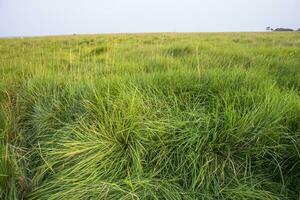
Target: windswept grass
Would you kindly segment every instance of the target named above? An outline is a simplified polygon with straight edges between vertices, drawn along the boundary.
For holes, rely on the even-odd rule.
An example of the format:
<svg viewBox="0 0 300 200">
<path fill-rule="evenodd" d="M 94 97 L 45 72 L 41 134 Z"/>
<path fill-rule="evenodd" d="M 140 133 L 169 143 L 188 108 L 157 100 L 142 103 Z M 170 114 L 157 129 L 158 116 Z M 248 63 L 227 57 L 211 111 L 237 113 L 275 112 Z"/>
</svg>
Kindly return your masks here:
<svg viewBox="0 0 300 200">
<path fill-rule="evenodd" d="M 6 199 L 184 199 L 300 199 L 300 68 L 300 47 L 294 44 L 300 43 L 300 35 L 296 33 L 244 33 L 240 34 L 159 34 L 80 36 L 18 39 L 0 39 L 1 94 L 0 137 L 0 199 Z"/>
</svg>

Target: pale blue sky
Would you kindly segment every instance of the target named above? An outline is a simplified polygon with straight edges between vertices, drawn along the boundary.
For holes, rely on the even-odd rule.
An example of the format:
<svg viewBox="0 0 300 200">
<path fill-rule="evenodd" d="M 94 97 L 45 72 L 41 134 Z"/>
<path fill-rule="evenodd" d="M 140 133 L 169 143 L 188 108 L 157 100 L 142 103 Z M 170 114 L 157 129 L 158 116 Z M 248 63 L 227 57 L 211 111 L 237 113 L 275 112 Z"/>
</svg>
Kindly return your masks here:
<svg viewBox="0 0 300 200">
<path fill-rule="evenodd" d="M 204 32 L 227 31 L 264 31 L 267 26 L 280 27 L 300 28 L 300 0 L 180 0 L 82 0 L 0 0 L 0 36 L 31 36 L 36 35 L 79 34 L 100 33 L 153 32 Z"/>
</svg>

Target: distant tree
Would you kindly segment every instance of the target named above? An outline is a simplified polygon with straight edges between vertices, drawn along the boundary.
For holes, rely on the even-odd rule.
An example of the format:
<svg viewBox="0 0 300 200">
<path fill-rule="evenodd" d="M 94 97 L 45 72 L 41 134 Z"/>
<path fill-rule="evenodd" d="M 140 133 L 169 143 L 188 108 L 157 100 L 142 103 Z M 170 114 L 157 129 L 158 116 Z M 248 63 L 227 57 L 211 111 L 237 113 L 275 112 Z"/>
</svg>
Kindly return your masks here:
<svg viewBox="0 0 300 200">
<path fill-rule="evenodd" d="M 266 30 L 269 31 L 273 31 L 273 27 L 272 29 L 269 25 L 267 28 L 266 26 Z"/>
<path fill-rule="evenodd" d="M 296 31 L 300 31 L 300 27 L 299 29 Z"/>
<path fill-rule="evenodd" d="M 277 28 L 273 31 L 295 31 L 293 29 L 287 28 Z"/>
</svg>

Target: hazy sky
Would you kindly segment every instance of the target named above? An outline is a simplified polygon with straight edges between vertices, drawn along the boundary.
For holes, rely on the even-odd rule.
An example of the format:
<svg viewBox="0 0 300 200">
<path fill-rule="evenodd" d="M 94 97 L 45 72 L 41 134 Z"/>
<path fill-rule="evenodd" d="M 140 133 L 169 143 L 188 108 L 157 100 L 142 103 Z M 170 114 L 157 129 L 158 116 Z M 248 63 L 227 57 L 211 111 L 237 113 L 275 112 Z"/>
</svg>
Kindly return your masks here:
<svg viewBox="0 0 300 200">
<path fill-rule="evenodd" d="M 226 31 L 264 31 L 267 26 L 280 27 L 300 28 L 300 0 L 146 0 L 37 0 L 0 0 L 0 36 L 22 36 L 41 35 L 98 33 L 141 32 L 203 32 Z"/>
</svg>

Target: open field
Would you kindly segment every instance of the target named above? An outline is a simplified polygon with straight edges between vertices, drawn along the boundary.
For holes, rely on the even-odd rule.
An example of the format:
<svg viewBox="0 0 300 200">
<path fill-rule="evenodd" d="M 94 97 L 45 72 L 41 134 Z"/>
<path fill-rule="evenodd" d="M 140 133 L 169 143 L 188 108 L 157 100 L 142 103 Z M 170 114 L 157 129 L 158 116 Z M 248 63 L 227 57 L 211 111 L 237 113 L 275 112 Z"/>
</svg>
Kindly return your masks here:
<svg viewBox="0 0 300 200">
<path fill-rule="evenodd" d="M 70 199 L 74 200 L 89 199 L 150 199 L 191 199 L 240 199 L 300 199 L 300 33 L 255 33 L 169 34 L 129 34 L 0 39 L 0 199 Z"/>
</svg>

